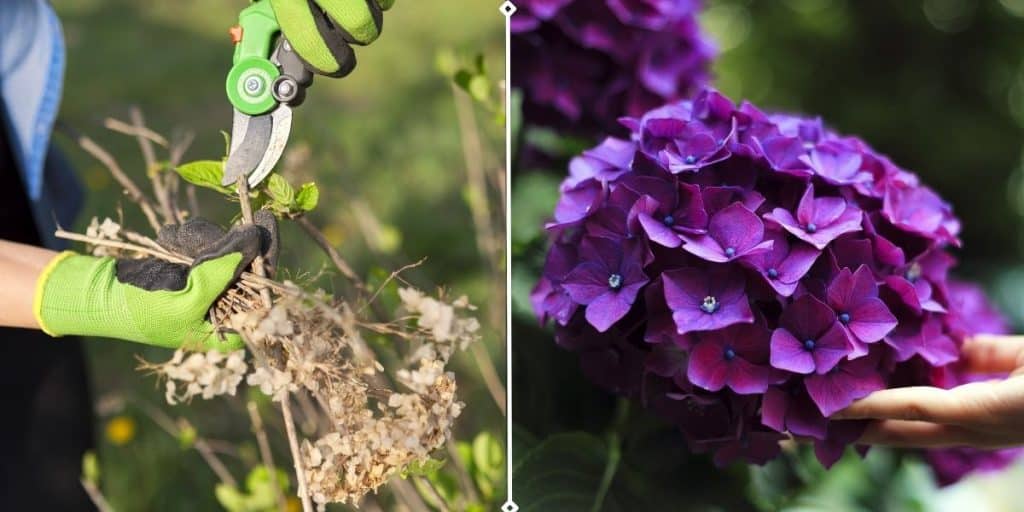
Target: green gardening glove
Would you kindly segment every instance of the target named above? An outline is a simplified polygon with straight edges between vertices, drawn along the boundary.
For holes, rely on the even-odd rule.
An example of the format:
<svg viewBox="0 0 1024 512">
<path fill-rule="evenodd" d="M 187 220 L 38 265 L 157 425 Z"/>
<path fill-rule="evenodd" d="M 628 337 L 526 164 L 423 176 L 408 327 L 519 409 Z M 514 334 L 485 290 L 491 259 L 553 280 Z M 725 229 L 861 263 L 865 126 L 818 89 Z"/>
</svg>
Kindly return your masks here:
<svg viewBox="0 0 1024 512">
<path fill-rule="evenodd" d="M 282 32 L 298 55 L 310 70 L 319 74 L 340 78 L 350 73 L 357 63 L 351 45 L 368 45 L 378 37 L 382 28 L 382 12 L 394 5 L 394 0 L 270 0 Z"/>
<path fill-rule="evenodd" d="M 217 333 L 206 319 L 211 306 L 257 255 L 264 255 L 269 262 L 275 262 L 277 251 L 277 229 L 273 214 L 261 210 L 256 217 L 257 225 L 237 226 L 226 232 L 216 225 L 202 219 L 191 220 L 179 226 L 167 226 L 160 231 L 158 242 L 163 246 L 195 259 L 192 266 L 177 264 L 153 258 L 116 260 L 110 257 L 100 258 L 65 251 L 51 262 L 39 278 L 34 305 L 36 319 L 44 331 L 53 336 L 76 335 L 106 337 L 170 348 L 231 351 L 243 347 L 242 339 L 235 333 Z"/>
</svg>

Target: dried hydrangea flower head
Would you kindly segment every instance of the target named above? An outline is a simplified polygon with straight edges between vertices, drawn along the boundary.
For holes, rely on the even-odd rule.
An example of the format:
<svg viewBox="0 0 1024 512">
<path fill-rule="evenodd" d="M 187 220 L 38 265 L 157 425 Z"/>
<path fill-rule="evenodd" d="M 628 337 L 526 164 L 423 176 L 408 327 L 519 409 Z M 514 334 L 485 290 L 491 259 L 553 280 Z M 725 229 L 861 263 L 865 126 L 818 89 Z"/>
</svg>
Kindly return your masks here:
<svg viewBox="0 0 1024 512">
<path fill-rule="evenodd" d="M 512 85 L 522 91 L 524 120 L 528 123 L 589 136 L 619 129 L 615 120 L 622 115 L 638 115 L 653 107 L 684 96 L 706 81 L 710 62 L 715 53 L 714 47 L 700 30 L 696 17 L 703 3 L 698 0 L 516 0 L 518 10 L 511 18 L 513 67 L 517 69 Z"/>
<path fill-rule="evenodd" d="M 1005 323 L 979 290 L 948 279 L 954 261 L 947 248 L 958 245 L 959 221 L 935 192 L 859 139 L 835 134 L 814 118 L 765 114 L 749 103 L 737 105 L 713 89 L 704 89 L 691 98 L 621 120 L 630 137 L 610 137 L 571 161 L 549 229 L 551 243 L 543 274 L 530 299 L 541 322 L 555 321 L 557 343 L 579 353 L 584 374 L 607 389 L 642 401 L 679 427 L 693 451 L 711 451 L 719 464 L 740 459 L 761 464 L 779 454 L 779 441 L 789 434 L 811 438 L 820 462 L 830 466 L 864 431 L 863 421 L 831 421 L 827 417 L 871 392 L 892 385 L 954 385 L 970 379 L 957 368 L 961 342 L 974 332 L 1005 332 Z M 945 482 L 959 478 L 970 451 L 933 453 Z M 545 2 L 540 17 L 572 2 Z M 984 458 L 990 465 L 1009 456 Z"/>
<path fill-rule="evenodd" d="M 321 507 L 334 502 L 357 504 L 364 494 L 374 491 L 407 466 L 425 461 L 449 440 L 454 423 L 465 406 L 457 400 L 455 375 L 446 368 L 452 355 L 479 340 L 479 321 L 470 315 L 475 309 L 464 296 L 447 302 L 443 297 L 431 297 L 414 288 L 401 288 L 398 294 L 402 306 L 391 322 L 383 323 L 361 319 L 346 303 L 321 292 L 300 297 L 282 297 L 270 308 L 258 307 L 232 315 L 230 325 L 258 355 L 249 367 L 243 350 L 229 354 L 176 352 L 170 362 L 144 365 L 165 379 L 167 401 L 173 405 L 197 397 L 208 399 L 220 395 L 234 395 L 242 380 L 280 403 L 295 393 L 308 393 L 321 408 L 318 424 L 327 425 L 312 440 L 303 440 L 301 451 L 310 497 Z M 400 364 L 398 368 L 386 368 L 365 349 L 364 330 L 391 335 Z M 383 373 L 390 375 L 397 386 L 386 387 L 387 379 L 376 379 Z"/>
</svg>

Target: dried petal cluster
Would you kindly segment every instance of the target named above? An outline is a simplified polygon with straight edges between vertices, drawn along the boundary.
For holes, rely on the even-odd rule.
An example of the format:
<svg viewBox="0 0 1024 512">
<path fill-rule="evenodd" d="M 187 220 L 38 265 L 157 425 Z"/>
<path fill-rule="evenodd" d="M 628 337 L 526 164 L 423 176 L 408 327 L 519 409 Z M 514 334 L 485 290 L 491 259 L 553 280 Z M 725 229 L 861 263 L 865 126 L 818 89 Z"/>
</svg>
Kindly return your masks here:
<svg viewBox="0 0 1024 512">
<path fill-rule="evenodd" d="M 511 18 L 513 85 L 523 92 L 523 114 L 526 122 L 584 135 L 593 135 L 619 130 L 615 120 L 622 114 L 638 115 L 651 108 L 690 93 L 707 79 L 709 64 L 715 52 L 713 46 L 700 30 L 696 17 L 702 5 L 701 0 L 517 0 L 518 11 Z"/>
<path fill-rule="evenodd" d="M 408 287 L 398 291 L 403 307 L 394 321 L 383 323 L 364 323 L 350 307 L 321 293 L 313 298 L 283 298 L 270 308 L 234 314 L 230 326 L 241 333 L 251 347 L 266 357 L 247 378 L 247 384 L 258 387 L 275 401 L 285 400 L 292 393 L 310 393 L 322 407 L 325 427 L 315 440 L 302 442 L 302 454 L 310 495 L 320 505 L 332 502 L 356 503 L 366 493 L 374 490 L 411 463 L 424 461 L 450 438 L 452 425 L 464 406 L 457 401 L 455 376 L 445 368 L 453 353 L 479 339 L 477 320 L 464 314 L 474 309 L 464 297 L 449 303 Z M 396 341 L 395 349 L 403 363 L 389 371 L 371 354 L 363 337 L 364 330 L 389 335 Z M 397 387 L 393 389 L 386 375 L 390 375 Z"/>
<path fill-rule="evenodd" d="M 234 396 L 238 386 L 244 378 L 249 368 L 245 360 L 245 352 L 240 350 L 227 354 L 214 351 L 203 353 L 190 353 L 180 349 L 175 351 L 171 359 L 161 364 L 144 364 L 143 369 L 155 372 L 166 378 L 165 385 L 165 399 L 171 405 L 186 403 L 197 397 L 206 400 L 225 395 Z"/>
<path fill-rule="evenodd" d="M 708 88 L 690 100 L 674 103 L 622 121 L 631 133 L 629 139 L 609 138 L 573 160 L 548 230 L 552 239 L 543 274 L 531 297 L 540 320 L 555 320 L 558 344 L 579 353 L 585 374 L 609 390 L 636 397 L 680 427 L 693 451 L 710 451 L 721 464 L 738 459 L 762 463 L 779 454 L 779 443 L 788 433 L 813 439 L 820 462 L 830 466 L 863 431 L 864 422 L 828 420 L 830 415 L 871 392 L 893 385 L 940 384 L 962 379 L 955 366 L 963 338 L 978 331 L 997 332 L 1006 327 L 978 290 L 948 280 L 954 260 L 946 248 L 958 245 L 959 221 L 936 193 L 858 138 L 842 136 L 825 128 L 820 119 L 765 114 L 749 103 L 738 104 Z"/>
<path fill-rule="evenodd" d="M 303 440 L 301 451 L 311 498 L 321 506 L 333 502 L 357 504 L 359 499 L 411 464 L 424 462 L 450 438 L 452 426 L 464 407 L 457 399 L 455 375 L 445 368 L 453 354 L 479 339 L 479 322 L 468 314 L 475 310 L 464 296 L 451 301 L 429 296 L 411 287 L 398 290 L 402 305 L 392 322 L 365 322 L 345 303 L 320 292 L 302 296 L 280 297 L 271 308 L 258 307 L 231 315 L 229 327 L 240 333 L 255 356 L 250 370 L 242 350 L 231 354 L 175 352 L 174 358 L 164 364 L 147 364 L 143 367 L 156 372 L 166 379 L 167 401 L 173 405 L 198 397 L 206 399 L 225 394 L 233 395 L 242 379 L 279 403 L 295 394 L 308 394 L 321 409 L 313 420 L 320 428 L 315 440 Z M 363 332 L 387 335 L 395 342 L 394 351 L 401 364 L 387 370 L 369 349 Z"/>
</svg>

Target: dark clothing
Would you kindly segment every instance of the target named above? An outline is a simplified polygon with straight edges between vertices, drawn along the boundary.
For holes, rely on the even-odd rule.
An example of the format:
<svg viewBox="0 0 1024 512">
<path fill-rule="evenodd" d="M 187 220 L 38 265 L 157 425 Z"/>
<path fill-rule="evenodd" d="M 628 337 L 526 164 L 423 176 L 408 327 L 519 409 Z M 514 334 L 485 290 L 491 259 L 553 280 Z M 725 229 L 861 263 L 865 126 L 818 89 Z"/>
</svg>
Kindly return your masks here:
<svg viewBox="0 0 1024 512">
<path fill-rule="evenodd" d="M 93 420 L 88 382 L 81 341 L 72 337 L 54 339 L 39 331 L 23 329 L 0 328 L 0 409 L 5 413 L 0 422 L 0 511 L 67 511 L 96 510 L 79 483 L 82 454 L 94 446 Z M 0 121 L 0 239 L 35 245 L 41 243 L 28 198 L 13 159 L 4 123 Z"/>
</svg>

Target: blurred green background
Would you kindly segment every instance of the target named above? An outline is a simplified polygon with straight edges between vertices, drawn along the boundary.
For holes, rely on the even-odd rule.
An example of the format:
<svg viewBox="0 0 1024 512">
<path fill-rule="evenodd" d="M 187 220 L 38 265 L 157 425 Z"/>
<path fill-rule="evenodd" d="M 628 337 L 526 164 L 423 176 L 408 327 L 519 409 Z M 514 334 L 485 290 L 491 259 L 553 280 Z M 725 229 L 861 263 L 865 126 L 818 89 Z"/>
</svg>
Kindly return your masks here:
<svg viewBox="0 0 1024 512">
<path fill-rule="evenodd" d="M 370 47 L 357 49 L 357 70 L 343 81 L 317 78 L 305 104 L 296 110 L 290 147 L 296 159 L 306 152 L 309 161 L 287 179 L 293 183 L 315 180 L 321 188 L 320 208 L 311 217 L 360 275 L 379 278 L 397 267 L 428 257 L 423 265 L 403 275 L 408 281 L 430 292 L 442 286 L 454 296 L 465 294 L 478 306 L 487 353 L 504 376 L 504 312 L 503 270 L 494 268 L 479 252 L 467 198 L 467 180 L 451 80 L 438 70 L 437 55 L 451 51 L 467 60 L 482 52 L 493 74 L 503 74 L 503 19 L 491 2 L 401 0 L 386 16 L 383 37 Z M 217 159 L 225 154 L 221 130 L 230 131 L 231 111 L 223 90 L 233 48 L 227 32 L 247 0 L 140 2 L 129 0 L 60 0 L 53 2 L 64 26 L 68 52 L 61 120 L 105 146 L 136 179 L 142 179 L 143 167 L 136 140 L 102 128 L 106 116 L 127 120 L 129 105 L 141 107 L 149 127 L 168 136 L 183 128 L 194 131 L 197 139 L 184 160 Z M 117 510 L 218 510 L 213 494 L 216 477 L 194 450 L 186 449 L 153 422 L 148 407 L 161 409 L 172 418 L 184 417 L 218 448 L 238 479 L 257 454 L 243 400 L 196 401 L 189 406 L 167 407 L 155 378 L 135 371 L 137 354 L 154 363 L 169 359 L 170 352 L 102 340 L 87 341 L 98 427 L 103 490 Z M 504 419 L 484 385 L 472 357 L 465 353 L 455 363 L 461 398 L 467 405 L 458 424 L 457 438 L 467 440 L 486 430 L 503 440 Z M 88 202 L 79 219 L 79 229 L 93 216 L 116 218 L 122 195 L 103 168 L 64 137 L 57 137 L 87 186 Z M 285 224 L 282 268 L 317 273 L 327 261 L 297 227 Z M 483 111 L 477 113 L 487 173 L 497 172 L 503 163 L 503 128 Z M 227 223 L 234 209 L 212 192 L 199 191 L 204 216 Z M 283 426 L 268 409 L 270 437 L 283 442 Z M 127 224 L 145 231 L 144 218 L 126 205 Z M 494 225 L 502 225 L 500 198 L 491 190 Z M 345 278 L 327 275 L 319 283 L 329 290 Z M 289 465 L 286 445 L 274 446 L 282 465 Z"/>
<path fill-rule="evenodd" d="M 707 0 L 702 22 L 722 50 L 714 66 L 714 85 L 736 101 L 748 99 L 763 109 L 821 115 L 836 131 L 860 136 L 902 166 L 917 173 L 951 203 L 964 224 L 959 276 L 982 282 L 1019 329 L 1024 328 L 1024 242 L 1020 227 L 1024 217 L 1024 0 Z M 526 298 L 544 261 L 539 227 L 552 210 L 562 174 L 521 169 L 513 173 L 513 386 L 516 403 L 531 404 L 516 409 L 517 441 L 513 443 L 515 460 L 546 439 L 605 448 L 594 460 L 573 460 L 566 467 L 596 468 L 596 475 L 578 471 L 574 477 L 597 486 L 609 461 L 616 460 L 619 470 L 609 489 L 604 510 L 616 510 L 617 503 L 641 503 L 654 510 L 746 510 L 758 503 L 767 511 L 788 502 L 788 510 L 963 510 L 996 511 L 1024 510 L 1019 494 L 1024 465 L 999 475 L 972 477 L 951 488 L 936 491 L 926 466 L 888 451 L 874 451 L 865 463 L 849 456 L 829 474 L 802 457 L 751 471 L 739 466 L 720 472 L 702 457 L 687 455 L 680 438 L 634 413 L 626 423 L 616 422 L 616 401 L 587 383 L 578 370 L 575 356 L 555 348 L 549 329 L 538 328 Z M 618 459 L 608 441 L 613 432 L 623 448 Z"/>
</svg>

